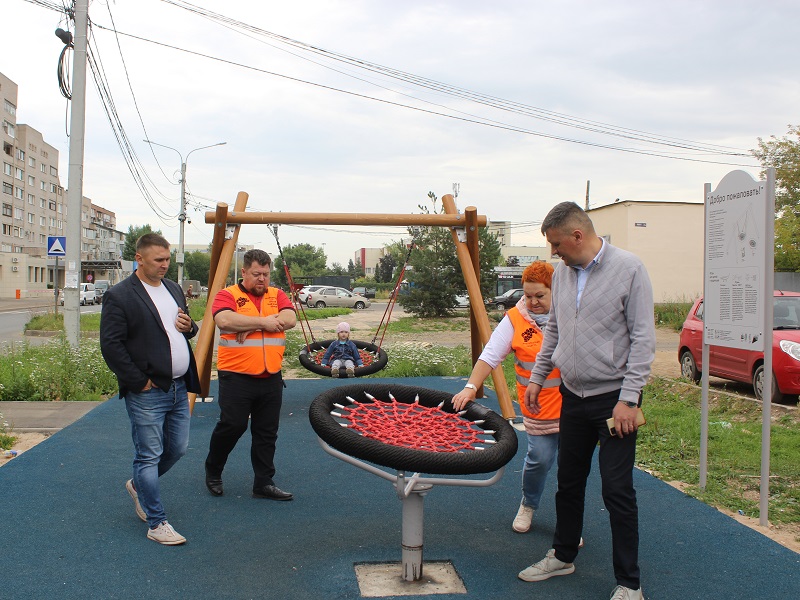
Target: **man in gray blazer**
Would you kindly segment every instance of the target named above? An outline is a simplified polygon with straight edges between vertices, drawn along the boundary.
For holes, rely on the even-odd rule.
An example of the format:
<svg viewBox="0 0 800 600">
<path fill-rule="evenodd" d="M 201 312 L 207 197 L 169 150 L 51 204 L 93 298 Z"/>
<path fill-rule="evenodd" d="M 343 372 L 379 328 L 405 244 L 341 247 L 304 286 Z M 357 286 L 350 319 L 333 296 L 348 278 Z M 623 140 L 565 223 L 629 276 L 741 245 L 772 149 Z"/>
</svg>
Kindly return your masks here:
<svg viewBox="0 0 800 600">
<path fill-rule="evenodd" d="M 135 259 L 139 268 L 130 276 L 104 293 L 100 335 L 101 350 L 108 367 L 118 378 L 120 398 L 124 398 L 130 420 L 134 447 L 133 478 L 127 481 L 126 488 L 134 501 L 136 514 L 149 525 L 147 538 L 165 545 L 180 545 L 187 540 L 168 523 L 160 497 L 159 480 L 185 453 L 188 447 L 190 413 L 187 392 L 200 392 L 199 378 L 193 354 L 188 340 L 197 333 L 198 327 L 191 319 L 183 292 L 178 284 L 164 278 L 170 263 L 170 247 L 166 239 L 155 233 L 144 234 L 137 242 Z"/>
</svg>

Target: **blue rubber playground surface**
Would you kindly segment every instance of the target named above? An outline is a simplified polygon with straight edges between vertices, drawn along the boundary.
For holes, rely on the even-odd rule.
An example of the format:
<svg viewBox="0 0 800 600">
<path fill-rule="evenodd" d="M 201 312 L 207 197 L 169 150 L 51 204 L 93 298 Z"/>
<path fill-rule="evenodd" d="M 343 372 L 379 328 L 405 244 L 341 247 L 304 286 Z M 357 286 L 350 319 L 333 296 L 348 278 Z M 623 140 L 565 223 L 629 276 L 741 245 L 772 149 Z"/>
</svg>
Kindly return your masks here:
<svg viewBox="0 0 800 600">
<path fill-rule="evenodd" d="M 203 462 L 218 413 L 217 402 L 195 404 L 189 452 L 162 480 L 162 495 L 171 524 L 189 540 L 184 546 L 164 547 L 146 539 L 146 525 L 137 518 L 123 483 L 130 477 L 132 445 L 123 401 L 113 398 L 0 469 L 0 543 L 3 555 L 0 570 L 0 599 L 102 599 L 354 599 L 362 597 L 354 570 L 355 564 L 399 562 L 401 554 L 401 504 L 389 482 L 324 453 L 308 421 L 308 407 L 315 397 L 331 387 L 353 381 L 288 380 L 278 443 L 276 484 L 296 494 L 293 503 L 251 499 L 252 474 L 249 459 L 249 433 L 239 442 L 224 473 L 225 496 L 214 498 L 205 490 Z M 533 584 L 517 580 L 518 571 L 543 557 L 550 545 L 554 523 L 555 476 L 551 474 L 542 504 L 529 534 L 515 534 L 510 526 L 518 504 L 524 438 L 521 432 L 519 450 L 500 481 L 489 488 L 434 487 L 425 500 L 424 561 L 450 561 L 465 585 L 466 593 L 406 596 L 438 600 L 473 599 L 607 599 L 614 585 L 608 518 L 601 501 L 597 468 L 589 479 L 584 532 L 586 545 L 577 558 L 575 574 Z M 640 560 L 644 593 L 647 599 L 800 598 L 800 556 L 652 477 L 637 470 L 635 479 L 640 509 Z M 380 383 L 399 383 L 455 393 L 463 386 L 464 378 L 419 378 L 399 380 L 375 379 Z M 491 398 L 483 403 L 496 409 Z"/>
</svg>

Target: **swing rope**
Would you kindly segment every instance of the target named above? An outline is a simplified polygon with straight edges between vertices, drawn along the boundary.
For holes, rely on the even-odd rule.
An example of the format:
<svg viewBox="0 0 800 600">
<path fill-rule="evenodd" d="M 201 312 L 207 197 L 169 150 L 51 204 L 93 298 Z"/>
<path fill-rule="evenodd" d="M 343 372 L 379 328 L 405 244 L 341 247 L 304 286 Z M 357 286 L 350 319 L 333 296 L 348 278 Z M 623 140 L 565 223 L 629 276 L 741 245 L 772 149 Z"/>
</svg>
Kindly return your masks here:
<svg viewBox="0 0 800 600">
<path fill-rule="evenodd" d="M 378 337 L 380 334 L 380 342 L 376 345 L 381 349 L 384 338 L 386 334 L 393 309 L 399 295 L 399 291 L 403 280 L 404 274 L 408 265 L 412 251 L 415 245 L 413 240 L 408 249 L 405 261 L 393 290 L 381 321 L 371 342 L 375 344 Z"/>
<path fill-rule="evenodd" d="M 309 349 L 311 344 L 316 341 L 312 332 L 309 320 L 304 309 L 302 302 L 299 301 L 298 292 L 291 276 L 289 265 L 284 256 L 278 235 L 278 225 L 273 225 L 272 230 L 283 264 L 284 270 L 290 290 L 290 295 L 296 310 L 299 310 L 302 316 L 300 320 L 301 329 L 305 340 L 306 349 Z M 308 329 L 308 334 L 306 334 L 306 326 Z"/>
</svg>

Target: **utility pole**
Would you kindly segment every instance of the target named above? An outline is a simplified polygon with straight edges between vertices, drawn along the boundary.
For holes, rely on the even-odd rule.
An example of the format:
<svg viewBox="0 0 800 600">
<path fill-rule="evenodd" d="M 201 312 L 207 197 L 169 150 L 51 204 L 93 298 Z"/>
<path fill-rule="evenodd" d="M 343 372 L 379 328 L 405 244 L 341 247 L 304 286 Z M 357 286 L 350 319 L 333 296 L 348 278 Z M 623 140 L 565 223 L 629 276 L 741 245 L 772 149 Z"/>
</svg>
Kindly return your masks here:
<svg viewBox="0 0 800 600">
<path fill-rule="evenodd" d="M 186 197 L 185 193 L 186 187 L 186 171 L 188 159 L 193 152 L 204 149 L 224 145 L 228 142 L 221 142 L 214 144 L 193 149 L 186 156 L 185 161 L 183 156 L 177 149 L 145 139 L 144 141 L 149 144 L 162 147 L 173 150 L 178 154 L 181 161 L 180 190 L 180 208 L 178 217 L 179 223 L 179 243 L 176 255 L 178 284 L 182 286 L 183 281 L 185 257 L 184 248 L 184 233 L 186 217 Z"/>
<path fill-rule="evenodd" d="M 75 0 L 75 9 L 74 16 L 75 30 L 73 54 L 70 129 L 67 207 L 68 215 L 66 228 L 67 240 L 65 256 L 64 313 L 64 323 L 67 340 L 74 349 L 79 345 L 80 331 L 80 300 L 79 287 L 81 270 L 81 222 L 85 123 L 88 14 L 88 0 Z"/>
<path fill-rule="evenodd" d="M 589 210 L 590 198 L 590 180 L 587 180 L 586 187 L 585 206 L 585 210 L 588 211 Z"/>
</svg>

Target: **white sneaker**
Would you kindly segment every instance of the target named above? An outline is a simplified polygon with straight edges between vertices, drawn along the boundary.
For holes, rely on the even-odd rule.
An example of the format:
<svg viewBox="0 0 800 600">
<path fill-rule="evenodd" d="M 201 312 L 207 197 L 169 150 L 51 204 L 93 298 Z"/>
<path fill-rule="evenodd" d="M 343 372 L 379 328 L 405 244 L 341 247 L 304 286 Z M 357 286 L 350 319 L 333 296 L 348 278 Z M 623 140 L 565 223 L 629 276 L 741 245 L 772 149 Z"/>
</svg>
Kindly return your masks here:
<svg viewBox="0 0 800 600">
<path fill-rule="evenodd" d="M 179 534 L 167 521 L 164 521 L 155 528 L 148 529 L 147 538 L 157 542 L 163 545 L 179 545 L 186 542 L 186 538 Z"/>
<path fill-rule="evenodd" d="M 614 588 L 610 600 L 644 600 L 644 597 L 641 588 L 635 590 L 619 585 Z"/>
<path fill-rule="evenodd" d="M 534 513 L 534 509 L 521 503 L 512 524 L 512 528 L 515 532 L 522 533 L 529 531 Z"/>
<path fill-rule="evenodd" d="M 554 576 L 567 575 L 573 573 L 575 568 L 573 563 L 565 563 L 555 558 L 555 550 L 550 548 L 545 558 L 520 572 L 518 576 L 521 580 L 531 582 L 546 580 Z"/>
<path fill-rule="evenodd" d="M 135 504 L 135 511 L 137 515 L 141 520 L 145 522 L 147 521 L 147 517 L 139 502 L 138 498 L 138 494 L 133 485 L 132 479 L 127 481 L 125 486 L 128 492 L 133 499 Z"/>
</svg>

